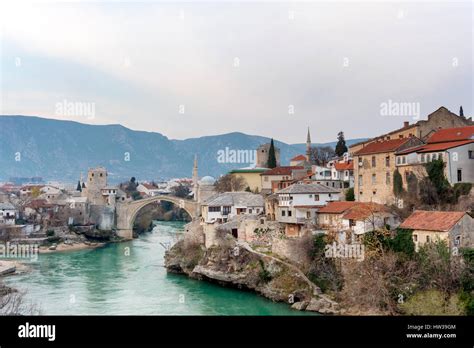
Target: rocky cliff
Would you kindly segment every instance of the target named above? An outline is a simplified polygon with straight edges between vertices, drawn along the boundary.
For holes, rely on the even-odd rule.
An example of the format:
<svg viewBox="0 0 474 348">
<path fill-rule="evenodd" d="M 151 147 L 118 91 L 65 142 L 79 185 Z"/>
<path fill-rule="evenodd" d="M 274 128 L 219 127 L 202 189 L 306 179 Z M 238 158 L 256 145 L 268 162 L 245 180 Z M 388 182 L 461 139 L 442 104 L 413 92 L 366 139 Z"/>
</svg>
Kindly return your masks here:
<svg viewBox="0 0 474 348">
<path fill-rule="evenodd" d="M 184 274 L 192 278 L 214 282 L 223 286 L 229 286 L 244 290 L 254 291 L 274 301 L 286 302 L 295 309 L 313 311 L 326 314 L 336 314 L 340 311 L 338 304 L 322 294 L 319 288 L 308 280 L 303 273 L 294 266 L 272 256 L 256 252 L 227 235 L 219 245 L 207 249 L 195 238 L 189 236 L 175 244 L 165 255 L 165 266 L 169 272 Z"/>
</svg>

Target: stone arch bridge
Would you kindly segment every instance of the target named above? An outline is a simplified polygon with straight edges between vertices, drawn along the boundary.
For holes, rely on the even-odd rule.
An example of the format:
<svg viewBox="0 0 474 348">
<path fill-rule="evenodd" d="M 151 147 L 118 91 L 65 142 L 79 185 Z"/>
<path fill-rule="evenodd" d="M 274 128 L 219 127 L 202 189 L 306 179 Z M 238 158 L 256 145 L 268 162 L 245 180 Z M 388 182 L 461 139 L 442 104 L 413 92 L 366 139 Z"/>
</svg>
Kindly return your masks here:
<svg viewBox="0 0 474 348">
<path fill-rule="evenodd" d="M 118 203 L 116 207 L 116 227 L 117 235 L 126 239 L 133 239 L 133 224 L 138 213 L 141 209 L 149 204 L 162 201 L 170 202 L 183 209 L 188 213 L 193 220 L 200 216 L 200 205 L 198 202 L 173 196 L 163 195 L 156 196 L 134 201 L 122 203 Z"/>
</svg>

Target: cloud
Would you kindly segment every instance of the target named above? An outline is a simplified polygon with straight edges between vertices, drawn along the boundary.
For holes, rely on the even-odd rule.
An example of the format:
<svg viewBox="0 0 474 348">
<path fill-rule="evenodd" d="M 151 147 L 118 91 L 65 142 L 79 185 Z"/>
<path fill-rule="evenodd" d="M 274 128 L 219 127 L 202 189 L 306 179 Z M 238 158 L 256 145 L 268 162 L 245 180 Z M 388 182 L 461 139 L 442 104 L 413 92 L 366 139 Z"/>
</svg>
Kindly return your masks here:
<svg viewBox="0 0 474 348">
<path fill-rule="evenodd" d="M 28 97 L 32 92 L 29 87 L 47 62 L 55 62 L 54 78 L 35 88 L 50 105 L 63 98 L 81 100 L 94 98 L 102 111 L 95 122 L 121 123 L 132 128 L 158 131 L 172 138 L 180 138 L 237 131 L 274 137 L 289 142 L 304 142 L 306 125 L 311 127 L 315 141 L 332 141 L 340 129 L 345 130 L 347 138 L 373 135 L 400 125 L 404 119 L 380 117 L 379 105 L 388 99 L 421 102 L 424 117 L 442 104 L 456 110 L 462 103 L 465 110 L 472 110 L 468 80 L 472 79 L 472 24 L 469 11 L 471 3 L 349 3 L 345 2 L 289 3 L 129 3 L 115 2 L 110 3 L 44 3 L 8 8 L 4 17 L 3 38 L 30 59 L 45 62 L 32 69 L 31 77 L 14 75 L 14 65 L 1 66 L 10 81 L 19 80 L 15 87 L 4 86 L 3 111 L 16 114 L 27 113 L 35 109 L 47 111 L 48 107 L 40 107 L 41 99 Z M 82 77 L 72 74 L 71 69 L 81 70 Z M 289 105 L 294 107 L 295 114 L 288 114 Z M 16 49 L 4 53 L 14 57 Z M 178 111 L 184 106 L 184 115 Z M 455 68 L 453 58 L 459 63 Z M 24 103 L 19 102 L 23 93 Z"/>
</svg>

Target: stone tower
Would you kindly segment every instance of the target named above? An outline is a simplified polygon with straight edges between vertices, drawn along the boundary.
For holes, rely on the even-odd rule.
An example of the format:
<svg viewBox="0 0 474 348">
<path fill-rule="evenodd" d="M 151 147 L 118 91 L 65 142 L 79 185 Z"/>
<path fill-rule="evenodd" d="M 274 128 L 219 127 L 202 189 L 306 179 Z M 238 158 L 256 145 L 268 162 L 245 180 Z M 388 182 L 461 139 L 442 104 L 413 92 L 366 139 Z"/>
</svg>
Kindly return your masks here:
<svg viewBox="0 0 474 348">
<path fill-rule="evenodd" d="M 257 149 L 256 160 L 256 167 L 266 168 L 268 164 L 268 160 L 270 145 L 270 143 L 266 143 L 268 144 L 264 144 L 260 145 Z M 276 161 L 277 162 L 277 166 L 280 166 L 280 149 L 274 145 Z"/>
<path fill-rule="evenodd" d="M 102 196 L 101 190 L 107 186 L 107 170 L 103 167 L 99 167 L 95 168 L 90 168 L 88 171 L 86 186 L 85 194 L 90 204 L 100 205 L 104 204 L 104 200 Z"/>
<path fill-rule="evenodd" d="M 309 163 L 311 159 L 311 140 L 309 126 L 308 129 L 307 133 L 306 148 L 306 158 Z"/>
<path fill-rule="evenodd" d="M 192 176 L 193 188 L 193 197 L 196 202 L 198 198 L 198 167 L 197 154 L 195 154 L 194 161 Z"/>
</svg>

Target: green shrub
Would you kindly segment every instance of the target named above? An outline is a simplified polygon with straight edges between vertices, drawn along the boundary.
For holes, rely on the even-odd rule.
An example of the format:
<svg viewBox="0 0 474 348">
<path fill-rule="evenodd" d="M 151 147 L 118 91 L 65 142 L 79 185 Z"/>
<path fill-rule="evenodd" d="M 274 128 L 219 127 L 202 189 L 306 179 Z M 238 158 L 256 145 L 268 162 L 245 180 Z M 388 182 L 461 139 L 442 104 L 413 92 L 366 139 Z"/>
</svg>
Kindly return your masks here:
<svg viewBox="0 0 474 348">
<path fill-rule="evenodd" d="M 53 230 L 47 230 L 46 232 L 46 236 L 49 237 L 51 237 L 55 235 L 55 231 Z"/>
<path fill-rule="evenodd" d="M 345 196 L 346 201 L 355 201 L 354 188 L 350 188 L 346 191 Z"/>
<path fill-rule="evenodd" d="M 415 252 L 415 245 L 413 241 L 412 234 L 412 230 L 406 229 L 397 228 L 395 237 L 389 240 L 388 243 L 390 249 L 396 252 L 401 252 L 406 254 L 410 256 L 413 256 Z"/>
<path fill-rule="evenodd" d="M 439 290 L 429 290 L 420 292 L 408 298 L 405 302 L 400 304 L 399 306 L 404 313 L 408 315 L 463 315 L 465 312 L 463 303 L 459 295 L 455 294 L 448 297 Z"/>
</svg>

